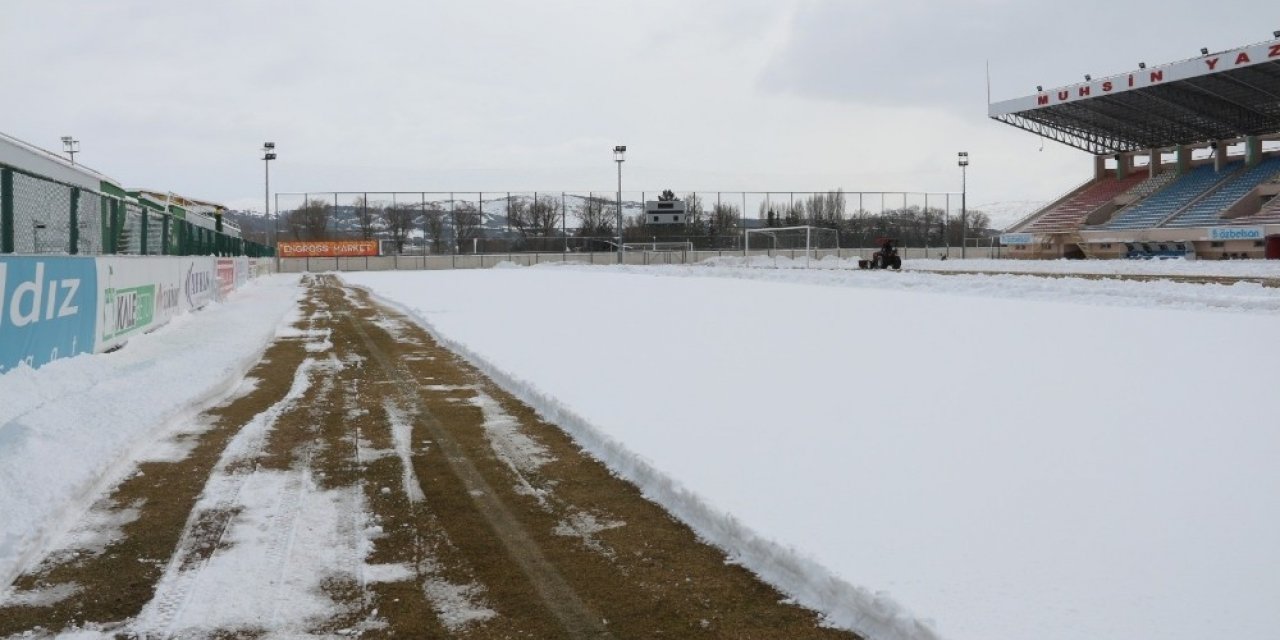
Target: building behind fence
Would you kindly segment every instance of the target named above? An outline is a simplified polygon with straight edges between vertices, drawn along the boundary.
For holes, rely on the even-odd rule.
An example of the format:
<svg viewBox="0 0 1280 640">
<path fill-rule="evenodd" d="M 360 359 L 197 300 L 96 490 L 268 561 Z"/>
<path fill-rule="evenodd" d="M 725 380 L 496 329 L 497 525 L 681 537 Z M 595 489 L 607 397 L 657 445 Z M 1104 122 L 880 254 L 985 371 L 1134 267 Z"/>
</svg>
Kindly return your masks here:
<svg viewBox="0 0 1280 640">
<path fill-rule="evenodd" d="M 129 255 L 207 255 L 264 257 L 273 255 L 271 247 L 243 240 L 237 227 L 223 220 L 223 206 L 145 190 L 127 191 L 112 179 L 80 165 L 72 164 L 53 154 L 0 133 L 0 254 Z"/>
</svg>

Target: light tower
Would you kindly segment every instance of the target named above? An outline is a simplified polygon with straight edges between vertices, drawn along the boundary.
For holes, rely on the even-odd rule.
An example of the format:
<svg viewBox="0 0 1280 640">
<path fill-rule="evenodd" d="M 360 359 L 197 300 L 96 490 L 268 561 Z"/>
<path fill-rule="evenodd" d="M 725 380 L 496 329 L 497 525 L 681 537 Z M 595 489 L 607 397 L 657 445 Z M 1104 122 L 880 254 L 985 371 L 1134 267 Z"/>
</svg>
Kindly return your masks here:
<svg viewBox="0 0 1280 640">
<path fill-rule="evenodd" d="M 622 265 L 624 261 L 623 250 L 623 226 L 622 203 L 622 164 L 625 160 L 625 154 L 627 149 L 625 145 L 619 145 L 614 147 L 614 159 L 617 164 L 618 185 L 617 200 L 617 237 L 618 263 Z"/>
<path fill-rule="evenodd" d="M 68 154 L 71 164 L 75 164 L 74 156 L 79 150 L 79 141 L 74 139 L 72 136 L 62 136 L 61 141 L 63 144 L 64 152 Z"/>
<path fill-rule="evenodd" d="M 962 151 L 958 155 L 958 166 L 962 169 L 961 218 L 962 223 L 961 246 L 961 257 L 963 260 L 966 256 L 967 213 L 966 203 L 967 191 L 967 167 L 969 164 L 968 152 Z"/>
</svg>

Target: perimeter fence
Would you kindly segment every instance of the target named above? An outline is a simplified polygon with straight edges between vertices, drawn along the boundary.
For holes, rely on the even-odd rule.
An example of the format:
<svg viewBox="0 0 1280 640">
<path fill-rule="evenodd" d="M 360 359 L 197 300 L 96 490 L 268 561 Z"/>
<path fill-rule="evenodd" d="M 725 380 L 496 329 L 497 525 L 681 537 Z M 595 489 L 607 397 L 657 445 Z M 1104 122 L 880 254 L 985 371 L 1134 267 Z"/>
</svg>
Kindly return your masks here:
<svg viewBox="0 0 1280 640">
<path fill-rule="evenodd" d="M 44 177 L 17 167 L 0 164 L 0 254 L 127 255 L 206 255 L 263 257 L 273 255 L 273 248 L 238 238 L 238 229 L 223 222 L 219 215 L 212 218 L 191 212 L 178 214 L 126 195 L 106 193 Z"/>
<path fill-rule="evenodd" d="M 642 191 L 613 191 L 493 191 L 473 192 L 413 191 L 380 192 L 367 191 L 293 192 L 276 194 L 272 235 L 280 240 L 310 241 L 356 239 L 382 239 L 384 254 L 409 255 L 589 252 L 617 251 L 619 198 L 622 212 L 622 243 L 688 243 L 696 250 L 742 250 L 742 231 L 749 228 L 809 225 L 835 229 L 839 247 L 873 247 L 880 238 L 893 237 L 904 247 L 959 247 L 972 233 L 962 221 L 961 194 L 948 192 L 824 191 L 674 191 L 688 210 L 683 224 L 645 224 L 644 202 L 660 198 L 662 190 Z"/>
</svg>

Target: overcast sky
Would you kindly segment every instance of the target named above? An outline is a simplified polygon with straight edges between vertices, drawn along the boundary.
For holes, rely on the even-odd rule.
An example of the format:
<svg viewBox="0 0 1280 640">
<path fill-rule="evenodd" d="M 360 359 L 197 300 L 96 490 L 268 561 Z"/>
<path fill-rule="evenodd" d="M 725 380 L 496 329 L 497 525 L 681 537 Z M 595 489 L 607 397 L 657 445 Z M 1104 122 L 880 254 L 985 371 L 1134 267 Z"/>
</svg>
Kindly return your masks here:
<svg viewBox="0 0 1280 640">
<path fill-rule="evenodd" d="M 430 191 L 611 189 L 616 181 L 612 145 L 629 145 L 623 180 L 628 190 L 960 190 L 956 151 L 970 152 L 969 203 L 1049 199 L 1090 176 L 1089 155 L 1039 138 L 988 119 L 985 66 L 990 61 L 992 101 L 1098 76 L 1193 57 L 1202 45 L 1215 50 L 1266 40 L 1280 24 L 1273 0 L 1190 1 L 892 0 L 415 1 L 121 0 L 102 1 L 6 0 L 0 25 L 0 131 L 54 151 L 62 134 L 81 140 L 80 161 L 132 187 L 149 187 L 261 210 L 263 140 L 278 143 L 271 184 L 273 191 Z"/>
</svg>

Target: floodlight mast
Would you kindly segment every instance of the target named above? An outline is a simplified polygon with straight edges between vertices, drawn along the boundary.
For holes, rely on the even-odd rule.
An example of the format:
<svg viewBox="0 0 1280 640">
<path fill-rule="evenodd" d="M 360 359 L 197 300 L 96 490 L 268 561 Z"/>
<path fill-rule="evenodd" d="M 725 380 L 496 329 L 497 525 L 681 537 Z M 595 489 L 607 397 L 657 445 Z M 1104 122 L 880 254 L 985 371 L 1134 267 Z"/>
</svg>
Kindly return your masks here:
<svg viewBox="0 0 1280 640">
<path fill-rule="evenodd" d="M 625 160 L 625 154 L 628 148 L 624 145 L 620 145 L 613 147 L 614 159 L 617 164 L 618 187 L 617 196 L 617 238 L 618 263 L 622 265 L 624 261 L 623 234 L 622 195 L 622 164 Z"/>
<path fill-rule="evenodd" d="M 269 162 L 276 159 L 275 146 L 275 142 L 264 142 L 262 150 L 263 154 L 264 168 L 264 215 L 268 217 L 272 216 L 270 204 L 269 175 Z M 279 272 L 280 266 L 280 258 L 278 248 L 278 211 L 277 209 L 273 222 L 272 246 L 275 257 L 276 271 Z"/>
<path fill-rule="evenodd" d="M 62 136 L 61 141 L 63 144 L 64 152 L 68 154 L 71 165 L 75 164 L 74 156 L 79 150 L 79 141 L 74 139 L 72 136 Z"/>
<path fill-rule="evenodd" d="M 962 260 L 966 257 L 967 212 L 966 204 L 967 188 L 967 167 L 969 164 L 968 152 L 962 151 L 958 153 L 958 165 L 962 169 L 961 218 L 962 222 L 961 253 Z"/>
</svg>

